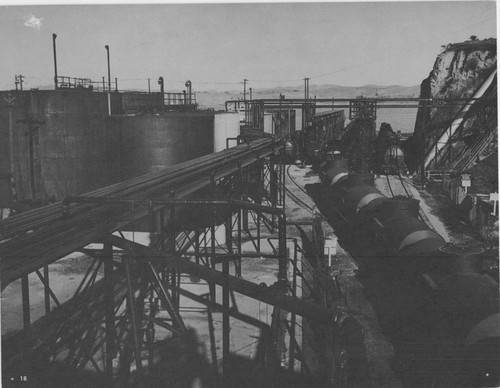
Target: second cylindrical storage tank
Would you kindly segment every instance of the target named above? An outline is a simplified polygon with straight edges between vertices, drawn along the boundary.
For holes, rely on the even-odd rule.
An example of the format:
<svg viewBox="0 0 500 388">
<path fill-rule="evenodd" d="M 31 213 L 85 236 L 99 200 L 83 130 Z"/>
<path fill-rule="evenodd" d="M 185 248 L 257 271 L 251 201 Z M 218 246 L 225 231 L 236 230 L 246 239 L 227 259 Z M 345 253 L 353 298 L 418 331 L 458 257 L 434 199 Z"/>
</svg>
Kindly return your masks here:
<svg viewBox="0 0 500 388">
<path fill-rule="evenodd" d="M 226 139 L 231 138 L 235 138 L 240 135 L 240 130 L 239 113 L 235 112 L 219 112 L 215 113 L 214 120 L 214 152 L 218 152 L 223 150 L 227 148 L 227 144 Z M 229 147 L 235 146 L 237 141 L 229 141 Z"/>
<path fill-rule="evenodd" d="M 169 112 L 162 114 L 147 114 L 120 118 L 122 125 L 122 179 L 128 179 L 143 174 L 156 171 L 165 167 L 196 158 L 213 152 L 214 120 L 214 111 L 197 111 L 195 112 Z"/>
</svg>

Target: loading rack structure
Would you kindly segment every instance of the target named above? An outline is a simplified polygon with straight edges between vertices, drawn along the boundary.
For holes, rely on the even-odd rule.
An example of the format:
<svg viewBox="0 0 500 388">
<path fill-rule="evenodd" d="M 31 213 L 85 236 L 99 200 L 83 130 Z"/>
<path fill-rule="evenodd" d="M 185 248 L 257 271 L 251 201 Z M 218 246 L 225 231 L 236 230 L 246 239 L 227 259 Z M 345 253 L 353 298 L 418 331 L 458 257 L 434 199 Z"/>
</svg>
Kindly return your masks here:
<svg viewBox="0 0 500 388">
<path fill-rule="evenodd" d="M 287 253 L 284 181 L 284 166 L 280 163 L 284 141 L 266 137 L 104 188 L 54 204 L 0 220 L 1 283 L 2 291 L 13 282 L 21 278 L 24 329 L 3 339 L 3 360 L 4 374 L 20 356 L 50 365 L 61 364 L 76 370 L 93 367 L 98 378 L 109 383 L 139 381 L 154 370 L 156 350 L 155 329 L 160 327 L 169 331 L 174 337 L 183 335 L 188 330 L 179 309 L 179 299 L 181 295 L 208 307 L 212 363 L 215 370 L 224 371 L 224 361 L 230 353 L 230 316 L 259 328 L 261 341 L 267 344 L 259 359 L 264 363 L 279 366 L 285 352 L 283 336 L 288 336 L 288 369 L 293 372 L 299 363 L 305 371 L 307 366 L 296 337 L 295 318 L 288 322 L 283 311 L 309 319 L 330 328 L 343 312 L 339 309 L 319 305 L 296 297 L 297 260 L 291 260 Z M 93 259 L 72 298 L 61 304 L 50 285 L 48 265 L 74 252 L 81 252 Z M 272 288 L 250 282 L 241 276 L 241 261 L 242 257 L 261 257 L 267 255 L 261 251 L 261 230 L 277 234 L 278 243 L 269 257 L 278 260 L 277 282 Z M 231 300 L 234 292 L 274 306 L 273 321 L 270 326 L 239 311 Z M 29 274 L 36 274 L 43 284 L 45 299 L 45 316 L 33 323 L 30 316 Z M 126 239 L 123 233 L 139 221 L 146 221 L 152 242 L 148 247 Z M 214 215 L 196 225 L 181 224 L 177 215 L 187 208 L 208 210 Z M 210 290 L 209 295 L 199 295 L 181 288 L 181 273 L 206 281 Z M 222 369 L 217 363 L 212 312 L 222 313 Z M 225 227 L 225 244 L 218 243 L 215 236 L 216 230 L 222 223 Z M 252 241 L 255 253 L 242 252 L 242 240 Z M 292 280 L 286 271 L 291 261 L 294 265 Z M 234 274 L 230 269 L 230 263 L 234 263 Z M 103 276 L 97 275 L 104 267 Z"/>
</svg>

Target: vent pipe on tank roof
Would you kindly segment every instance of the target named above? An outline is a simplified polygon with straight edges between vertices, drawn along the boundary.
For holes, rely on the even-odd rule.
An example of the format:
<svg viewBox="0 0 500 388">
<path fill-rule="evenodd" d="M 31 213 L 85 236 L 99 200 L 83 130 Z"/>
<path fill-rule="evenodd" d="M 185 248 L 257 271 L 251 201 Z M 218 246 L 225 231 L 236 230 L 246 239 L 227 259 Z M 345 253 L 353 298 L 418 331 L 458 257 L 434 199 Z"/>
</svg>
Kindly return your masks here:
<svg viewBox="0 0 500 388">
<path fill-rule="evenodd" d="M 187 89 L 187 93 L 188 103 L 190 106 L 192 102 L 192 95 L 191 97 L 192 89 L 192 84 L 190 80 L 189 80 L 187 81 L 186 81 L 185 85 Z"/>
<path fill-rule="evenodd" d="M 164 78 L 159 76 L 158 83 L 160 86 L 161 101 L 162 111 L 164 111 L 164 106 L 165 102 L 164 97 Z"/>
<path fill-rule="evenodd" d="M 53 33 L 52 35 L 53 39 L 53 47 L 54 65 L 54 77 L 55 89 L 59 88 L 58 87 L 58 78 L 57 65 L 56 46 L 56 42 L 57 34 Z"/>
</svg>

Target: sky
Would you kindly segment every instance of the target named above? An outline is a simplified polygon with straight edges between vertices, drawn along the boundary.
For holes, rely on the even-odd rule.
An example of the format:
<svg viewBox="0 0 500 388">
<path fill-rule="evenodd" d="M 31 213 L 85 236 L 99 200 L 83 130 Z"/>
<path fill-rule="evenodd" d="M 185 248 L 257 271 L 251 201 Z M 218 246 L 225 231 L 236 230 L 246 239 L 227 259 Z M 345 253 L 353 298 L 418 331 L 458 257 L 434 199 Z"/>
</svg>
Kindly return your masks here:
<svg viewBox="0 0 500 388">
<path fill-rule="evenodd" d="M 346 86 L 379 85 L 418 85 L 430 72 L 442 45 L 464 41 L 474 34 L 481 39 L 496 37 L 496 3 L 492 1 L 368 2 L 186 4 L 42 5 L 0 6 L 0 90 L 13 89 L 15 74 L 25 75 L 24 88 L 52 85 L 54 72 L 52 41 L 52 33 L 56 33 L 58 74 L 100 80 L 107 75 L 106 45 L 110 46 L 111 78 L 118 78 L 119 89 L 147 89 L 147 78 L 151 79 L 151 89 L 158 89 L 158 76 L 164 76 L 166 90 L 183 90 L 186 79 L 192 81 L 194 90 L 240 90 L 244 79 L 248 80 L 247 86 L 256 90 L 269 87 L 302 85 L 305 77 L 310 78 L 310 85 L 333 84 Z"/>
</svg>

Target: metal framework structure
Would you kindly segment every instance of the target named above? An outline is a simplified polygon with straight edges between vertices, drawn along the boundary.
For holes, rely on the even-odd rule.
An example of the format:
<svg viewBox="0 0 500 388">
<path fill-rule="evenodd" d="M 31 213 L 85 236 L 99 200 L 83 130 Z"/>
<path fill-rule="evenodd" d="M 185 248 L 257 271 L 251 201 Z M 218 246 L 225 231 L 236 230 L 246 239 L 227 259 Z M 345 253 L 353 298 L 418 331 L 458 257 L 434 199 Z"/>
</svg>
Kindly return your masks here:
<svg viewBox="0 0 500 388">
<path fill-rule="evenodd" d="M 313 124 L 317 109 L 331 109 L 331 111 L 349 109 L 349 119 L 354 119 L 363 116 L 376 119 L 378 109 L 391 108 L 420 108 L 424 113 L 439 109 L 448 109 L 459 112 L 451 122 L 442 123 L 444 127 L 441 135 L 434 139 L 427 145 L 423 130 L 421 142 L 424 146 L 421 151 L 421 169 L 422 179 L 425 175 L 425 171 L 432 167 L 436 170 L 442 169 L 444 164 L 453 159 L 454 146 L 460 139 L 462 127 L 471 107 L 481 107 L 485 110 L 494 108 L 497 102 L 496 91 L 496 69 L 491 74 L 472 98 L 362 98 L 309 98 L 306 85 L 306 96 L 302 98 L 285 99 L 283 95 L 276 99 L 266 99 L 243 101 L 226 101 L 226 111 L 238 110 L 244 110 L 248 126 L 262 129 L 264 125 L 264 112 L 298 109 L 302 109 L 302 130 Z M 477 158 L 488 146 L 495 137 L 497 128 L 493 130 L 488 130 L 486 136 L 482 136 L 471 146 L 460 146 L 457 162 L 447 168 L 449 170 L 461 171 L 472 166 Z M 426 127 L 423 119 L 422 126 Z"/>
<path fill-rule="evenodd" d="M 476 92 L 471 100 L 465 103 L 453 118 L 450 123 L 443 128 L 429 143 L 425 151 L 425 158 L 423 164 L 424 168 L 430 170 L 432 165 L 432 171 L 452 171 L 458 173 L 474 165 L 478 156 L 484 151 L 495 138 L 497 131 L 497 126 L 492 126 L 487 123 L 491 118 L 496 116 L 497 112 L 496 95 L 497 97 L 497 72 L 495 69 Z M 464 126 L 469 118 L 483 120 L 481 127 L 481 132 L 473 142 L 469 146 L 470 140 L 464 142 L 465 134 Z"/>
<path fill-rule="evenodd" d="M 296 109 L 301 108 L 306 104 L 312 104 L 317 109 L 329 108 L 334 109 L 350 108 L 354 104 L 364 102 L 362 103 L 373 105 L 379 108 L 417 108 L 424 107 L 437 108 L 447 106 L 461 106 L 467 103 L 471 103 L 482 98 L 451 98 L 447 99 L 437 98 L 398 98 L 320 98 L 308 99 L 292 98 L 248 100 L 247 101 L 235 100 L 226 101 L 225 106 L 227 111 L 235 110 L 234 106 L 239 106 L 243 103 L 248 105 L 247 110 L 250 111 L 252 106 L 261 106 L 266 109 L 277 109 L 280 107 L 284 109 Z"/>
<path fill-rule="evenodd" d="M 294 242 L 292 256 L 287 249 L 284 182 L 285 168 L 280 162 L 282 141 L 268 138 L 258 140 L 95 191 L 82 196 L 68 198 L 63 202 L 26 212 L 0 221 L 1 280 L 3 289 L 17 279 L 21 279 L 24 330 L 2 341 L 4 363 L 26 353 L 43 365 L 60 365 L 77 370 L 91 370 L 108 383 L 139 381 L 160 372 L 156 367 L 163 341 L 189 335 L 181 307 L 181 297 L 190 299 L 205 307 L 208 319 L 211 361 L 214 370 L 224 371 L 224 363 L 230 355 L 230 316 L 255 327 L 260 331 L 260 350 L 256 357 L 264 365 L 277 367 L 287 365 L 290 371 L 308 368 L 297 336 L 297 315 L 327 327 L 337 320 L 340 310 L 297 298 L 297 279 L 301 274 L 297 261 L 298 245 Z M 50 284 L 48 265 L 77 250 L 93 258 L 73 296 L 64 303 L 60 302 Z M 265 257 L 278 260 L 277 282 L 271 287 L 256 284 L 242 278 L 242 259 Z M 275 307 L 271 326 L 238 310 L 234 297 L 234 292 Z M 30 316 L 29 274 L 36 274 L 44 286 L 45 316 L 33 323 Z M 124 232 L 139 220 L 146 220 L 152 243 L 148 246 L 125 239 Z M 213 316 L 222 313 L 222 369 L 216 347 Z M 209 293 L 197 294 L 182 287 L 187 273 L 191 282 L 205 281 Z M 273 252 L 265 252 L 260 245 L 267 237 Z M 225 242 L 218 242 L 217 230 L 225 229 Z M 243 242 L 251 242 L 252 251 L 243 250 Z M 90 243 L 102 244 L 101 248 L 89 248 Z"/>
</svg>

